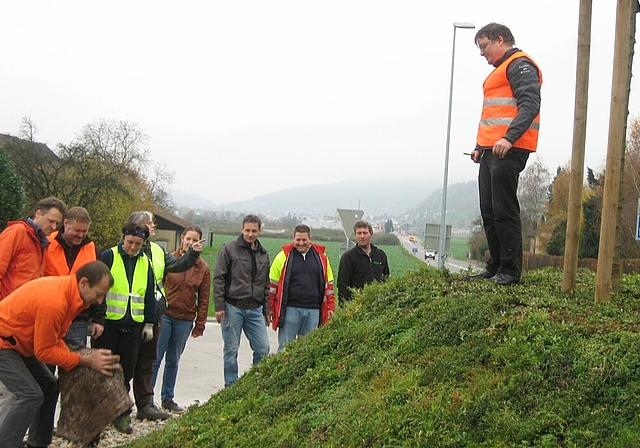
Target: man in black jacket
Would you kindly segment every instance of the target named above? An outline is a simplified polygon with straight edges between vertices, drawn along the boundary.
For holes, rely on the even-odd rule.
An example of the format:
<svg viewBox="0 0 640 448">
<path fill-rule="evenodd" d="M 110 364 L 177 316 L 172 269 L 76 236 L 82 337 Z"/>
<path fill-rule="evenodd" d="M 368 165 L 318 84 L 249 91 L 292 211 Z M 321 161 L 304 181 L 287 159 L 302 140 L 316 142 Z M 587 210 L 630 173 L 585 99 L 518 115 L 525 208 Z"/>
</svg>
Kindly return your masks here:
<svg viewBox="0 0 640 448">
<path fill-rule="evenodd" d="M 266 327 L 270 324 L 269 301 L 269 255 L 258 239 L 262 223 L 258 216 L 251 214 L 244 217 L 241 230 L 242 234 L 237 239 L 226 244 L 219 251 L 214 271 L 213 289 L 217 322 L 221 324 L 221 330 L 224 343 L 223 353 L 224 385 L 229 388 L 238 378 L 238 367 L 237 356 L 243 330 L 253 351 L 253 364 L 257 364 L 269 353 L 270 347 Z"/>
<path fill-rule="evenodd" d="M 364 220 L 358 220 L 354 226 L 354 232 L 357 243 L 357 245 L 345 253 L 341 256 L 338 274 L 338 285 L 339 301 L 341 305 L 343 301 L 350 301 L 352 297 L 350 288 L 361 288 L 366 284 L 371 283 L 375 281 L 384 282 L 390 273 L 387 257 L 384 251 L 371 244 L 371 239 L 373 235 L 373 230 L 371 224 Z"/>
</svg>

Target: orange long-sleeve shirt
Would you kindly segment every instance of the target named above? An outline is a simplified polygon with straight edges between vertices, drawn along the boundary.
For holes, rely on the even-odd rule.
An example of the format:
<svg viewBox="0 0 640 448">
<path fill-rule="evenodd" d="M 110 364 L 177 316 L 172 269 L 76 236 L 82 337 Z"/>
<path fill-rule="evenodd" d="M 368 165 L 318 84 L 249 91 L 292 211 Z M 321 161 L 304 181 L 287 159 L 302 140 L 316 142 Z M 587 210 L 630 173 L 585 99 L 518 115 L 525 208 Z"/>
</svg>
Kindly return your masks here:
<svg viewBox="0 0 640 448">
<path fill-rule="evenodd" d="M 47 364 L 57 365 L 67 370 L 76 367 L 80 360 L 79 354 L 71 352 L 62 339 L 67 332 L 74 318 L 87 307 L 82 300 L 75 275 L 55 277 L 45 277 L 30 281 L 13 292 L 0 303 L 0 350 L 12 349 L 24 356 L 34 356 L 39 360 Z"/>
</svg>

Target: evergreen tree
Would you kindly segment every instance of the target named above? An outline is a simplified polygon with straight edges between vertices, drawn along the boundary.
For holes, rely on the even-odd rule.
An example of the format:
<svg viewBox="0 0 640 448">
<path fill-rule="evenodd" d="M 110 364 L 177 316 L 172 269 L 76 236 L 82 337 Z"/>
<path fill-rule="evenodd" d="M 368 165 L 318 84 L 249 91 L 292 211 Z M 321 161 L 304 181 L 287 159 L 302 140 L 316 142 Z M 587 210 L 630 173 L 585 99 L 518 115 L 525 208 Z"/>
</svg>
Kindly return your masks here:
<svg viewBox="0 0 640 448">
<path fill-rule="evenodd" d="M 600 181 L 599 180 L 596 176 L 592 168 L 587 168 L 587 184 L 589 188 L 594 188 L 600 185 Z"/>
<path fill-rule="evenodd" d="M 23 211 L 25 198 L 22 180 L 16 171 L 13 163 L 8 155 L 0 147 L 0 230 L 6 227 L 7 221 L 17 219 Z"/>
<path fill-rule="evenodd" d="M 584 219 L 582 228 L 580 232 L 579 252 L 578 253 L 579 258 L 596 258 L 598 257 L 601 208 L 597 196 L 593 195 L 583 203 L 583 211 Z"/>
<path fill-rule="evenodd" d="M 393 231 L 393 223 L 391 218 L 389 218 L 385 223 L 385 227 L 384 232 L 387 233 L 392 233 Z"/>
</svg>

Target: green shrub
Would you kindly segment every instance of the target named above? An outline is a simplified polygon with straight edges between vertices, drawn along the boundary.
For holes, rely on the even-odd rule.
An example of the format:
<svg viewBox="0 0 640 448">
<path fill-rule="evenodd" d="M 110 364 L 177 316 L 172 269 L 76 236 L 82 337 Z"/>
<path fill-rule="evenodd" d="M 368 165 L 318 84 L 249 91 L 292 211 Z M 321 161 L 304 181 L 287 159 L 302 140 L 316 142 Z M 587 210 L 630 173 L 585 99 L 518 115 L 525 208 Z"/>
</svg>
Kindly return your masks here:
<svg viewBox="0 0 640 448">
<path fill-rule="evenodd" d="M 400 245 L 400 242 L 395 234 L 385 233 L 374 233 L 371 242 L 376 245 L 388 245 L 386 246 Z"/>
<path fill-rule="evenodd" d="M 19 218 L 23 210 L 25 198 L 22 180 L 16 171 L 13 163 L 8 155 L 0 147 L 0 230 L 6 227 L 7 221 Z"/>
<path fill-rule="evenodd" d="M 250 370 L 232 387 L 219 392 L 206 403 L 167 423 L 166 427 L 135 442 L 131 447 L 259 447 L 426 446 L 449 447 L 540 446 L 559 447 L 588 446 L 626 447 L 640 444 L 640 323 L 640 276 L 623 276 L 621 292 L 612 296 L 610 303 L 593 303 L 595 273 L 580 270 L 576 291 L 570 295 L 561 292 L 562 274 L 557 268 L 526 272 L 521 286 L 502 287 L 486 281 L 466 282 L 460 276 L 424 267 L 382 284 L 368 285 L 327 324 Z"/>
</svg>

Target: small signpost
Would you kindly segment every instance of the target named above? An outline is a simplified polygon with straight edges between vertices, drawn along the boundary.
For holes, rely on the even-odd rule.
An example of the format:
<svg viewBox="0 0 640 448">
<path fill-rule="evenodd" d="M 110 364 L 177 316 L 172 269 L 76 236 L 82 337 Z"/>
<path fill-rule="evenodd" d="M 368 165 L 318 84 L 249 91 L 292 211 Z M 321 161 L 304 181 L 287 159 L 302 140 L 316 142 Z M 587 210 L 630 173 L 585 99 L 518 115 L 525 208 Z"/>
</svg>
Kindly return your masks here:
<svg viewBox="0 0 640 448">
<path fill-rule="evenodd" d="M 339 257 L 340 256 L 351 248 L 355 246 L 355 243 L 352 241 L 350 239 L 353 234 L 353 227 L 357 221 L 361 220 L 364 215 L 364 210 L 346 209 L 337 209 L 337 212 L 341 221 L 341 222 L 346 239 L 345 243 L 341 244 Z"/>
</svg>

